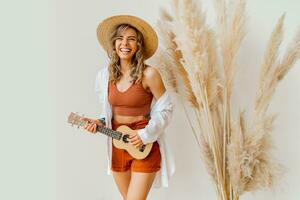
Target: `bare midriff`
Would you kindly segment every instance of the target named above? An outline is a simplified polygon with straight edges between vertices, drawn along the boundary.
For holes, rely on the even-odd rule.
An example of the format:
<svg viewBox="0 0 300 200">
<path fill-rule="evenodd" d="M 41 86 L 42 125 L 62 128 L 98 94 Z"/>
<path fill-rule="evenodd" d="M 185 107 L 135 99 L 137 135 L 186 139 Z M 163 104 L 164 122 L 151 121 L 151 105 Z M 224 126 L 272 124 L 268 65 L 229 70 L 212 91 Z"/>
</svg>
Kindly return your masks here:
<svg viewBox="0 0 300 200">
<path fill-rule="evenodd" d="M 141 115 L 137 116 L 133 116 L 117 115 L 113 115 L 113 119 L 118 122 L 121 123 L 131 123 L 142 120 L 146 119 L 150 119 L 148 118 L 150 117 Z"/>
</svg>

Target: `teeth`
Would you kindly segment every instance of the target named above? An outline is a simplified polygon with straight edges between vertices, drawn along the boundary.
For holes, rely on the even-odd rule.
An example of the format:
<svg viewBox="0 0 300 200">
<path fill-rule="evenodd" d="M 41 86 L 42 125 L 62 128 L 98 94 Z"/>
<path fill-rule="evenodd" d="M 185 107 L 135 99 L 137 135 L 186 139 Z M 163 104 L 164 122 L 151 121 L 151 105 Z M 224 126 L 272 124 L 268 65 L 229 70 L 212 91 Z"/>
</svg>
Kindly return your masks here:
<svg viewBox="0 0 300 200">
<path fill-rule="evenodd" d="M 130 52 L 132 50 L 125 48 L 121 48 L 120 51 L 123 52 Z"/>
</svg>

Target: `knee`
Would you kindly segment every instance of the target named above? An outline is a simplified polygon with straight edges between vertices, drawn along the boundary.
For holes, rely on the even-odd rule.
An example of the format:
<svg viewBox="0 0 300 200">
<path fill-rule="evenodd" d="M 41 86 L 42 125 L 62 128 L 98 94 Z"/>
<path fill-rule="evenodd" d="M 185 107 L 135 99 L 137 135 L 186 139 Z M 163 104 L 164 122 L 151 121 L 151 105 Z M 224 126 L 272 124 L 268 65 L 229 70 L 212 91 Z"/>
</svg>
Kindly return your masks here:
<svg viewBox="0 0 300 200">
<path fill-rule="evenodd" d="M 125 198 L 127 199 L 123 199 L 126 200 L 146 200 L 146 198 Z"/>
<path fill-rule="evenodd" d="M 135 195 L 129 195 L 123 200 L 146 200 L 147 197 L 143 196 Z"/>
</svg>

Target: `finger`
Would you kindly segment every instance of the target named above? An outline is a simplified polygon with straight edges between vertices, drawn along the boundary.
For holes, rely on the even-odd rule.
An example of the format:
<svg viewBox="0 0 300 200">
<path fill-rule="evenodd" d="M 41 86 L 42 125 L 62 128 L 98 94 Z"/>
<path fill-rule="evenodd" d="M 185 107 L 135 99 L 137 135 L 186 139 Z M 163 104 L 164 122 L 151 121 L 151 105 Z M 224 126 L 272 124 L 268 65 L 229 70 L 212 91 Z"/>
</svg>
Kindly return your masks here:
<svg viewBox="0 0 300 200">
<path fill-rule="evenodd" d="M 130 141 L 132 145 L 135 145 L 139 142 L 135 140 L 136 141 Z"/>
<path fill-rule="evenodd" d="M 135 147 L 135 148 L 139 149 L 141 146 L 140 142 L 139 144 L 134 145 Z"/>
<path fill-rule="evenodd" d="M 138 141 L 134 141 L 130 142 L 132 146 L 136 147 L 141 143 Z"/>
<path fill-rule="evenodd" d="M 139 140 L 135 140 L 137 141 L 133 141 L 131 144 L 135 146 L 137 145 L 141 145 L 143 143 Z"/>
<path fill-rule="evenodd" d="M 90 121 L 86 121 L 85 126 L 87 128 L 91 126 L 92 124 L 92 122 Z"/>
<path fill-rule="evenodd" d="M 84 126 L 84 129 L 88 129 L 89 125 L 88 121 Z"/>
<path fill-rule="evenodd" d="M 90 131 L 93 132 L 94 132 L 95 128 L 95 126 L 96 125 L 92 124 L 90 126 Z"/>
<path fill-rule="evenodd" d="M 132 138 L 128 140 L 132 143 L 134 143 L 138 141 L 138 138 Z"/>
<path fill-rule="evenodd" d="M 142 140 L 139 138 L 135 138 L 132 140 L 129 141 L 134 145 L 139 144 L 143 144 Z"/>
<path fill-rule="evenodd" d="M 93 132 L 96 133 L 97 129 L 97 125 L 95 124 L 93 124 Z"/>
<path fill-rule="evenodd" d="M 129 140 L 134 140 L 135 138 L 135 136 L 129 136 Z"/>
<path fill-rule="evenodd" d="M 95 124 L 95 120 L 91 119 L 89 119 L 89 122 L 93 124 Z"/>
<path fill-rule="evenodd" d="M 139 139 L 139 136 L 137 135 L 132 135 L 128 138 L 135 140 L 135 139 Z"/>
<path fill-rule="evenodd" d="M 87 130 L 91 132 L 92 132 L 93 127 L 92 124 L 90 124 L 87 126 Z"/>
</svg>

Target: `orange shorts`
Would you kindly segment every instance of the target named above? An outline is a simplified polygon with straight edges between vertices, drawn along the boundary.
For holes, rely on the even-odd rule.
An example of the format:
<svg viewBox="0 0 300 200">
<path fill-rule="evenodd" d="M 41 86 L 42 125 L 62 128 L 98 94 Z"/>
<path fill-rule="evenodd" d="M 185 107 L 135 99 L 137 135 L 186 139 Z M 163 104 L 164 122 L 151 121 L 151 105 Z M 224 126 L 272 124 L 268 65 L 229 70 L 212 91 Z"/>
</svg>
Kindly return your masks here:
<svg viewBox="0 0 300 200">
<path fill-rule="evenodd" d="M 112 145 L 112 165 L 111 170 L 113 171 L 120 172 L 124 172 L 130 170 L 136 172 L 151 173 L 156 172 L 160 170 L 161 156 L 158 142 L 154 142 L 151 150 L 148 156 L 145 158 L 141 160 L 136 159 L 131 156 L 126 150 L 117 148 Z M 144 119 L 146 120 L 141 120 L 136 122 L 130 123 L 120 123 L 114 120 L 112 120 L 112 129 L 115 130 L 120 126 L 122 125 L 126 125 L 132 129 L 134 130 L 143 128 L 147 125 L 149 120 Z"/>
</svg>

